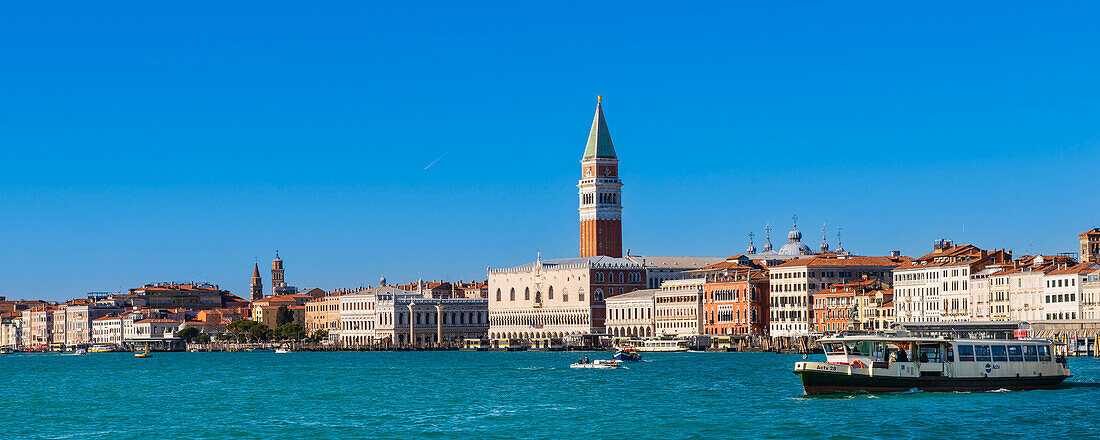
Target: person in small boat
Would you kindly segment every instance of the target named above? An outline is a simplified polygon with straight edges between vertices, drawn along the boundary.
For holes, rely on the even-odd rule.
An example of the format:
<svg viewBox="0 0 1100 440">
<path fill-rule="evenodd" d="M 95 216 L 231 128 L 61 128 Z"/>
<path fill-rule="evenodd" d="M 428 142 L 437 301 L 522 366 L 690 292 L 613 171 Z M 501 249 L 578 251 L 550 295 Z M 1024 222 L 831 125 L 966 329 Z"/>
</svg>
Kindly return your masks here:
<svg viewBox="0 0 1100 440">
<path fill-rule="evenodd" d="M 587 356 L 585 356 L 584 359 L 584 363 L 586 364 L 590 363 L 589 357 Z"/>
</svg>

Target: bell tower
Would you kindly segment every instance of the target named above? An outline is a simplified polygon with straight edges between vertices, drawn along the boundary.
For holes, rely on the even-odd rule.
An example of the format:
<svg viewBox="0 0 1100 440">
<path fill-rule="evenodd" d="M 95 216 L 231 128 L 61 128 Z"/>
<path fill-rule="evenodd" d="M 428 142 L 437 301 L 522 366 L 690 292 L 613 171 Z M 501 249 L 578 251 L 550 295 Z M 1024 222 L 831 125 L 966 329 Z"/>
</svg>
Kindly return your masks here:
<svg viewBox="0 0 1100 440">
<path fill-rule="evenodd" d="M 282 285 L 284 281 L 284 270 L 283 263 L 276 250 L 276 256 L 272 262 L 272 283 L 273 293 L 275 293 L 273 289 Z"/>
<path fill-rule="evenodd" d="M 602 96 L 599 96 L 594 118 L 582 160 L 582 177 L 579 182 L 580 246 L 580 257 L 604 256 L 622 257 L 621 204 L 621 183 L 618 173 L 618 161 L 602 110 Z"/>
<path fill-rule="evenodd" d="M 254 266 L 254 271 L 252 275 L 250 287 L 251 289 L 251 301 L 257 301 L 263 298 L 263 293 L 262 279 L 259 272 L 258 267 L 258 262 Z"/>
</svg>

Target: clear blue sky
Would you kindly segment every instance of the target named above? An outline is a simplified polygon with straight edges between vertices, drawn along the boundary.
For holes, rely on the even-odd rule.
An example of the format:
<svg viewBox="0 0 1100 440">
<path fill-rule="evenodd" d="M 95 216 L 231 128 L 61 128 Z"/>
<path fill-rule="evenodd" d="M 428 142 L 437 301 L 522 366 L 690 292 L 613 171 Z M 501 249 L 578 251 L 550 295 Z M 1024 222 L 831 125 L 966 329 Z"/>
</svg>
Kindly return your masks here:
<svg viewBox="0 0 1100 440">
<path fill-rule="evenodd" d="M 206 280 L 244 295 L 255 258 L 265 270 L 279 248 L 291 284 L 329 289 L 375 283 L 383 272 L 393 282 L 441 278 L 483 279 L 486 266 L 518 265 L 536 258 L 577 255 L 576 180 L 597 93 L 602 95 L 624 182 L 624 242 L 636 254 L 724 256 L 744 251 L 751 230 L 761 247 L 764 222 L 773 223 L 773 244 L 782 245 L 795 210 L 807 244 L 818 247 L 821 225 L 843 228 L 845 248 L 861 254 L 924 254 L 938 236 L 1019 253 L 1075 251 L 1077 233 L 1098 225 L 1097 166 L 1100 160 L 1100 6 L 1091 2 L 1052 5 L 1031 3 L 935 4 L 725 2 L 685 9 L 666 2 L 476 3 L 351 2 L 338 5 L 269 2 L 8 4 L 0 18 L 0 296 L 57 300 L 166 280 Z"/>
</svg>

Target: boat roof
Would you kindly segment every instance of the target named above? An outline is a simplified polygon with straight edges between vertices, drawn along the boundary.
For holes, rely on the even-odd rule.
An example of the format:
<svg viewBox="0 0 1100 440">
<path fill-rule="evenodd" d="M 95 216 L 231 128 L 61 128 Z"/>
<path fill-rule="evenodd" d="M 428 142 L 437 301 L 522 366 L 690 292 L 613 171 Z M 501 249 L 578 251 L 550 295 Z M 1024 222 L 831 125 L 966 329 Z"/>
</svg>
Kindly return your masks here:
<svg viewBox="0 0 1100 440">
<path fill-rule="evenodd" d="M 839 342 L 862 341 L 903 342 L 936 342 L 995 343 L 1050 343 L 1050 340 L 1040 339 L 984 339 L 952 338 L 939 336 L 933 337 L 897 336 L 891 335 L 846 335 L 842 336 L 831 336 L 819 339 L 818 342 Z"/>
</svg>

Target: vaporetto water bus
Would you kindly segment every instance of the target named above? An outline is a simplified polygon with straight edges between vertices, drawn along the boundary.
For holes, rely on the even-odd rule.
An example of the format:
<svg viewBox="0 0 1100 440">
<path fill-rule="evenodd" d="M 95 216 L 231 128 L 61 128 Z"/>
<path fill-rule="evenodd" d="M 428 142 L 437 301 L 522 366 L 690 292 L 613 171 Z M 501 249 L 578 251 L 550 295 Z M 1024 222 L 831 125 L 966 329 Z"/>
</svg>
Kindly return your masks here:
<svg viewBox="0 0 1100 440">
<path fill-rule="evenodd" d="M 614 338 L 611 345 L 617 350 L 622 350 L 631 349 L 638 352 L 681 352 L 688 351 L 689 347 L 690 341 L 685 339 L 671 338 Z"/>
<path fill-rule="evenodd" d="M 1065 357 L 1054 357 L 1051 344 L 1048 340 L 1015 339 L 1011 340 L 961 339 L 881 335 L 830 336 L 819 340 L 826 353 L 826 362 L 797 362 L 793 372 L 801 378 L 805 392 L 810 395 L 840 392 L 895 392 L 915 389 L 925 391 L 959 391 L 1026 390 L 1056 387 L 1071 375 L 1065 364 Z"/>
</svg>

